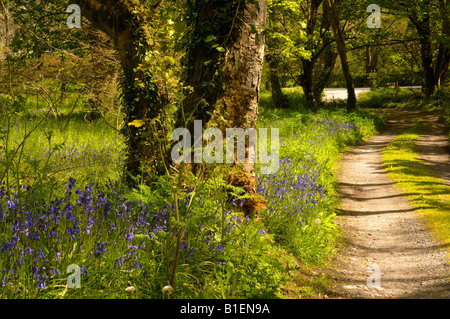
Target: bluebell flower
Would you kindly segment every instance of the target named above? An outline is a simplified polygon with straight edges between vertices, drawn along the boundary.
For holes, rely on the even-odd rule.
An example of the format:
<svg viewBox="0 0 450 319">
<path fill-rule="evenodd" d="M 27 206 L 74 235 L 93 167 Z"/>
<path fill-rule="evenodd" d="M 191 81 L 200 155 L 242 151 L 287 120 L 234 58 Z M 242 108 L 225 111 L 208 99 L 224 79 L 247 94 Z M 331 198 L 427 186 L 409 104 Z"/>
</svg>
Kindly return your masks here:
<svg viewBox="0 0 450 319">
<path fill-rule="evenodd" d="M 264 228 L 262 228 L 256 233 L 266 235 L 266 230 L 265 232 Z"/>
<path fill-rule="evenodd" d="M 68 192 L 71 192 L 71 189 L 76 186 L 75 185 L 76 180 L 72 177 L 69 178 L 69 182 L 66 187 L 66 188 Z"/>
</svg>

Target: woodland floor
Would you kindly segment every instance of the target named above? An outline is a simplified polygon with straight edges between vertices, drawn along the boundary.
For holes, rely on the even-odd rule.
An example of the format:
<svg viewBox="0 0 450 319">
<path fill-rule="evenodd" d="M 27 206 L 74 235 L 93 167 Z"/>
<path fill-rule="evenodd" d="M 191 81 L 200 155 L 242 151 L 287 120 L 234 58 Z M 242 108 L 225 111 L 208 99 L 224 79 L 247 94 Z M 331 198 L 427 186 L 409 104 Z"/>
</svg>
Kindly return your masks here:
<svg viewBox="0 0 450 319">
<path fill-rule="evenodd" d="M 327 298 L 450 298 L 450 265 L 444 248 L 450 243 L 440 243 L 435 241 L 406 199 L 402 195 L 388 176 L 383 166 L 381 152 L 397 135 L 402 133 L 412 121 L 412 117 L 419 115 L 424 119 L 425 129 L 418 141 L 417 148 L 423 161 L 439 176 L 450 185 L 450 162 L 448 137 L 445 124 L 436 115 L 415 111 L 390 111 L 384 130 L 360 146 L 347 151 L 340 162 L 339 181 L 341 208 L 337 218 L 344 235 L 344 239 L 340 252 L 327 271 L 332 280 L 332 286 L 327 293 Z M 368 270 L 369 265 L 377 264 L 380 271 L 380 288 L 367 286 L 367 280 L 373 271 Z"/>
</svg>

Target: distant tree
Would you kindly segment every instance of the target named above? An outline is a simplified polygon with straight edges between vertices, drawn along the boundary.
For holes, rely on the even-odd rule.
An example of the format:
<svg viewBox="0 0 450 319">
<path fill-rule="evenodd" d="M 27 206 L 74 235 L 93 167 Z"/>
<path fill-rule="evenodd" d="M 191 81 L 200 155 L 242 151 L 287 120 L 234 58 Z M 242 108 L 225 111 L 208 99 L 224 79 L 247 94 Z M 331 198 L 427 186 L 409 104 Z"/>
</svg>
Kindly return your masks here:
<svg viewBox="0 0 450 319">
<path fill-rule="evenodd" d="M 118 73 L 118 61 L 109 38 L 85 21 L 82 28 L 68 29 L 67 24 L 66 2 L 60 1 L 40 1 L 36 0 L 26 1 L 15 0 L 7 2 L 10 9 L 11 21 L 14 31 L 10 36 L 10 44 L 8 48 L 10 52 L 8 61 L 14 64 L 13 71 L 14 83 L 26 94 L 31 94 L 34 90 L 42 95 L 45 85 L 53 95 L 51 103 L 64 106 L 66 90 L 70 87 L 77 87 L 78 92 L 89 98 L 93 114 L 116 97 L 109 97 L 105 89 L 110 83 L 114 83 Z M 23 83 L 30 83 L 25 90 Z M 110 110 L 113 106 L 107 105 Z M 47 83 L 51 83 L 50 87 Z"/>
<path fill-rule="evenodd" d="M 329 10 L 330 14 L 331 23 L 333 31 L 335 38 L 337 48 L 341 62 L 343 72 L 347 87 L 348 96 L 347 103 L 347 109 L 352 110 L 356 108 L 356 97 L 354 89 L 353 78 L 350 72 L 349 64 L 348 64 L 346 48 L 344 36 L 339 21 L 339 8 L 335 0 L 325 0 Z"/>
<path fill-rule="evenodd" d="M 316 110 L 321 99 L 322 93 L 333 71 L 337 55 L 335 51 L 334 42 L 329 15 L 329 11 L 322 0 L 272 0 L 269 6 L 269 22 L 266 29 L 267 41 L 267 51 L 266 55 L 269 77 L 272 83 L 272 96 L 274 101 L 284 98 L 278 93 L 282 90 L 278 88 L 281 75 L 297 85 L 302 87 L 308 109 Z M 275 103 L 280 106 L 284 103 Z"/>
<path fill-rule="evenodd" d="M 302 58 L 302 73 L 299 78 L 304 92 L 307 104 L 313 109 L 317 109 L 318 104 L 321 100 L 322 93 L 327 84 L 334 69 L 335 63 L 337 56 L 333 43 L 335 42 L 331 26 L 330 11 L 328 5 L 321 0 L 309 0 L 301 3 L 305 6 L 303 10 L 307 17 L 306 30 L 307 41 L 305 47 L 306 50 L 310 52 L 310 56 Z"/>
<path fill-rule="evenodd" d="M 282 65 L 286 63 L 286 59 L 283 55 L 283 51 L 289 44 L 283 41 L 283 37 L 287 35 L 289 28 L 286 21 L 286 18 L 290 19 L 291 17 L 286 14 L 286 4 L 289 4 L 289 1 L 279 0 L 277 1 L 271 1 L 269 8 L 268 21 L 265 32 L 266 36 L 266 47 L 265 60 L 268 67 L 269 79 L 270 87 L 272 95 L 272 99 L 276 107 L 283 108 L 289 108 L 289 101 L 286 95 L 282 91 L 282 87 L 280 77 L 283 73 L 282 69 Z M 291 15 L 295 13 L 290 11 Z M 292 10 L 290 6 L 288 10 Z"/>
<path fill-rule="evenodd" d="M 435 89 L 439 87 L 444 83 L 450 63 L 450 41 L 449 2 L 446 0 L 440 0 L 439 2 L 428 0 L 418 2 L 415 6 L 406 8 L 409 19 L 416 29 L 420 39 L 422 65 L 424 74 L 424 91 L 426 96 L 430 96 L 434 93 Z M 433 37 L 436 33 L 438 38 L 437 44 L 437 52 L 436 57 L 434 60 Z M 436 26 L 437 30 L 433 32 L 432 19 L 439 19 L 441 26 Z M 433 12 L 433 7 L 438 7 L 439 9 Z"/>
<path fill-rule="evenodd" d="M 431 96 L 435 91 L 439 87 L 445 82 L 450 62 L 450 28 L 449 15 L 450 5 L 448 0 L 423 0 L 401 1 L 395 2 L 382 0 L 378 3 L 385 8 L 384 13 L 408 19 L 417 32 L 418 38 L 417 40 L 420 46 L 420 53 L 421 65 L 423 76 L 423 89 L 426 96 Z"/>
</svg>

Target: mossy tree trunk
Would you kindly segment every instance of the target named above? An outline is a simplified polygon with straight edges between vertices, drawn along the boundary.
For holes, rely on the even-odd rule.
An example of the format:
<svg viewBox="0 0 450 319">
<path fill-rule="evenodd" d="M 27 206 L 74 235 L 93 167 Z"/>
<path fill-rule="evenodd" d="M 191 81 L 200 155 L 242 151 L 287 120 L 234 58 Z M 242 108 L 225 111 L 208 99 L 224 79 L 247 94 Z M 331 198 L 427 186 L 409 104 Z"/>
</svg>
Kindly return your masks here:
<svg viewBox="0 0 450 319">
<path fill-rule="evenodd" d="M 204 128 L 209 127 L 218 127 L 225 137 L 225 128 L 256 128 L 258 113 L 258 104 L 264 53 L 264 36 L 262 32 L 265 25 L 267 13 L 267 0 L 252 1 L 246 0 L 227 1 L 213 0 L 191 1 L 187 19 L 191 27 L 186 62 L 186 72 L 184 84 L 193 88 L 193 91 L 187 94 L 183 104 L 185 117 L 180 116 L 176 127 L 186 127 L 193 133 L 193 120 L 202 120 Z M 230 184 L 243 187 L 251 195 L 255 193 L 256 186 L 255 171 L 255 163 L 251 163 L 246 156 L 246 160 L 240 172 L 236 174 L 230 174 L 229 179 Z M 247 200 L 244 209 L 250 215 L 259 205 L 258 200 Z M 246 154 L 249 146 L 246 145 Z"/>
<path fill-rule="evenodd" d="M 157 86 L 154 81 L 153 75 L 147 70 L 140 70 L 139 66 L 143 61 L 149 48 L 149 35 L 144 10 L 138 1 L 122 0 L 74 0 L 81 8 L 82 15 L 88 19 L 94 27 L 108 34 L 113 40 L 117 49 L 123 73 L 121 84 L 122 88 L 122 97 L 125 107 L 126 124 L 138 120 L 153 119 L 161 113 L 161 104 Z M 142 162 L 159 162 L 156 142 L 145 133 L 145 126 L 140 127 L 125 125 L 123 132 L 126 139 L 128 150 L 126 168 L 131 176 L 139 176 Z M 127 178 L 128 183 L 132 183 L 132 178 Z M 157 169 L 162 170 L 161 166 Z"/>
</svg>

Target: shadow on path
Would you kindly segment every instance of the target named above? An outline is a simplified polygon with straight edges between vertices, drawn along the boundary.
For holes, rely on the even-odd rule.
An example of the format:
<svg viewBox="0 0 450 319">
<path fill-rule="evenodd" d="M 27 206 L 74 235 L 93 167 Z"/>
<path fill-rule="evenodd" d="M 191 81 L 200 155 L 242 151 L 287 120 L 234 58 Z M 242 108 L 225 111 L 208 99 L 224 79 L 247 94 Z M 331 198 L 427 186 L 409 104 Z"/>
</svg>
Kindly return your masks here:
<svg viewBox="0 0 450 319">
<path fill-rule="evenodd" d="M 328 271 L 333 277 L 334 285 L 328 296 L 334 298 L 450 298 L 449 266 L 444 249 L 450 244 L 436 243 L 430 236 L 421 221 L 417 219 L 415 212 L 418 208 L 411 207 L 403 195 L 398 193 L 397 188 L 387 175 L 382 162 L 381 151 L 412 123 L 413 118 L 422 115 L 420 111 L 404 111 L 388 110 L 389 120 L 383 131 L 362 145 L 347 151 L 340 162 L 339 183 L 339 190 L 341 205 L 337 220 L 344 234 L 343 249 L 336 259 L 333 267 Z M 369 288 L 367 282 L 369 265 L 376 265 L 380 270 L 381 288 Z M 442 152 L 427 146 L 426 138 L 424 138 L 424 151 L 429 155 Z M 428 156 L 427 161 L 435 162 L 434 157 Z M 435 138 L 437 144 L 441 138 Z"/>
</svg>

